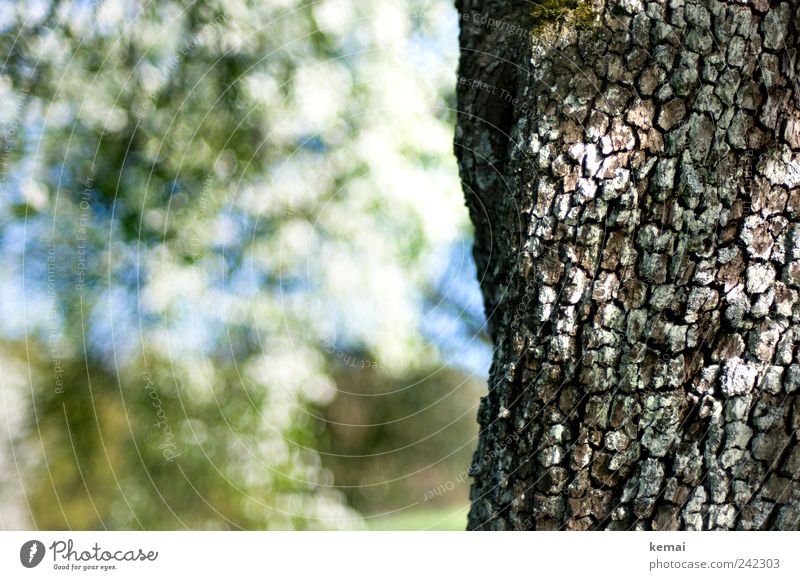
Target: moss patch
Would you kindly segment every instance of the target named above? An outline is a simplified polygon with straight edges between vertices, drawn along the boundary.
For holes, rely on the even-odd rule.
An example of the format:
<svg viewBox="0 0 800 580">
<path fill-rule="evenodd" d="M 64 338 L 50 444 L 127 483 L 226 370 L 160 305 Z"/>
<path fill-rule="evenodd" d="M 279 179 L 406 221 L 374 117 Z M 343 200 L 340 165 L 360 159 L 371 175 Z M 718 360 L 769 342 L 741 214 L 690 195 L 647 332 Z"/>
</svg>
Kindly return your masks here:
<svg viewBox="0 0 800 580">
<path fill-rule="evenodd" d="M 560 20 L 561 21 L 573 25 L 578 28 L 587 28 L 595 18 L 595 13 L 590 2 L 578 0 L 538 0 L 530 12 L 533 31 L 537 32 L 549 24 Z"/>
</svg>

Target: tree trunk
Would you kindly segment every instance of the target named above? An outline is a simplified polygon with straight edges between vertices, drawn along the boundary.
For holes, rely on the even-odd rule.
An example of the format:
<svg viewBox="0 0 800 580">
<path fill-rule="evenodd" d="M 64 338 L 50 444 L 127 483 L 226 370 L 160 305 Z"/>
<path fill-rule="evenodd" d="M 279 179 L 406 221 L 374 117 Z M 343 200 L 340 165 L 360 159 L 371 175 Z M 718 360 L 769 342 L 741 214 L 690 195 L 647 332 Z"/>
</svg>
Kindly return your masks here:
<svg viewBox="0 0 800 580">
<path fill-rule="evenodd" d="M 576 0 L 459 0 L 461 39 L 456 147 L 465 194 L 475 229 L 475 254 L 495 351 L 488 392 L 479 405 L 480 439 L 472 466 L 470 529 L 798 529 L 800 523 L 800 348 L 800 153 L 800 98 L 797 52 L 800 0 L 780 3 L 706 0 L 619 0 L 584 3 Z"/>
</svg>

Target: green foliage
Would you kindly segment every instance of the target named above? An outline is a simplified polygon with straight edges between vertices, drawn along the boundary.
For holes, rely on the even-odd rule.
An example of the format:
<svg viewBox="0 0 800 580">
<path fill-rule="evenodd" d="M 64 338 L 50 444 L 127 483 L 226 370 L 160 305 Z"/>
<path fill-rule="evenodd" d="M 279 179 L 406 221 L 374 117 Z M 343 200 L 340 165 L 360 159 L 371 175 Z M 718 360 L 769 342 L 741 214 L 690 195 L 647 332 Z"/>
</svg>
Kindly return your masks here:
<svg viewBox="0 0 800 580">
<path fill-rule="evenodd" d="M 467 221 L 452 160 L 450 120 L 442 118 L 438 103 L 447 96 L 455 67 L 455 50 L 420 76 L 409 54 L 432 39 L 412 37 L 409 13 L 422 13 L 423 3 L 327 1 L 317 3 L 210 0 L 202 2 L 170 0 L 142 5 L 116 2 L 53 3 L 43 14 L 30 15 L 21 1 L 0 37 L 0 52 L 8 58 L 0 71 L 1 131 L 12 152 L 5 158 L 0 225 L 12 260 L 0 273 L 5 288 L 25 287 L 25 319 L 0 340 L 7 351 L 1 361 L 20 400 L 12 413 L 24 418 L 14 434 L 14 445 L 29 449 L 22 475 L 34 525 L 53 529 L 358 528 L 365 524 L 332 483 L 333 471 L 320 460 L 319 447 L 329 441 L 323 422 L 310 414 L 331 405 L 339 386 L 331 368 L 337 353 L 358 347 L 392 367 L 389 381 L 438 365 L 437 354 L 419 333 L 419 295 L 424 268 L 436 249 L 456 239 Z M 439 1 L 423 11 L 432 35 L 448 4 Z"/>
</svg>

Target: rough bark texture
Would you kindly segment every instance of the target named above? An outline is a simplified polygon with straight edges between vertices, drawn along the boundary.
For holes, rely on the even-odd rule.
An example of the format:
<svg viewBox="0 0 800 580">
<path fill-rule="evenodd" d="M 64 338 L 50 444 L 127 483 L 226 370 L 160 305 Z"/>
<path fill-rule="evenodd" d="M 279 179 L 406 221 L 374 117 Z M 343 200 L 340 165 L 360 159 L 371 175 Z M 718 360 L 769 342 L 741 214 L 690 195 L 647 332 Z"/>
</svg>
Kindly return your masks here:
<svg viewBox="0 0 800 580">
<path fill-rule="evenodd" d="M 460 0 L 461 39 L 456 146 L 467 203 L 476 229 L 475 254 L 496 351 L 487 394 L 479 405 L 480 439 L 473 463 L 471 529 L 798 529 L 800 525 L 800 326 L 800 94 L 797 52 L 800 2 L 689 0 L 578 2 L 574 0 Z"/>
</svg>

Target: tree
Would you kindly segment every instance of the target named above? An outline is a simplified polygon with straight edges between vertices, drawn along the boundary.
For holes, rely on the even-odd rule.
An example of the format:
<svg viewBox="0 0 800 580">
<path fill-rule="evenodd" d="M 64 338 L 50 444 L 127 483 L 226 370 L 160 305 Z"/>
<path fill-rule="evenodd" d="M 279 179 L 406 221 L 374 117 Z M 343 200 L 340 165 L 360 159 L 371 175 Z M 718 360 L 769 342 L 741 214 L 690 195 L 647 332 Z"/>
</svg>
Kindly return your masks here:
<svg viewBox="0 0 800 580">
<path fill-rule="evenodd" d="M 800 92 L 796 54 L 800 2 L 641 1 L 509 0 L 458 0 L 461 25 L 456 148 L 467 203 L 476 232 L 474 249 L 495 351 L 488 392 L 479 405 L 480 438 L 472 465 L 470 529 L 798 529 L 800 518 L 800 424 L 798 324 L 800 317 Z"/>
</svg>

